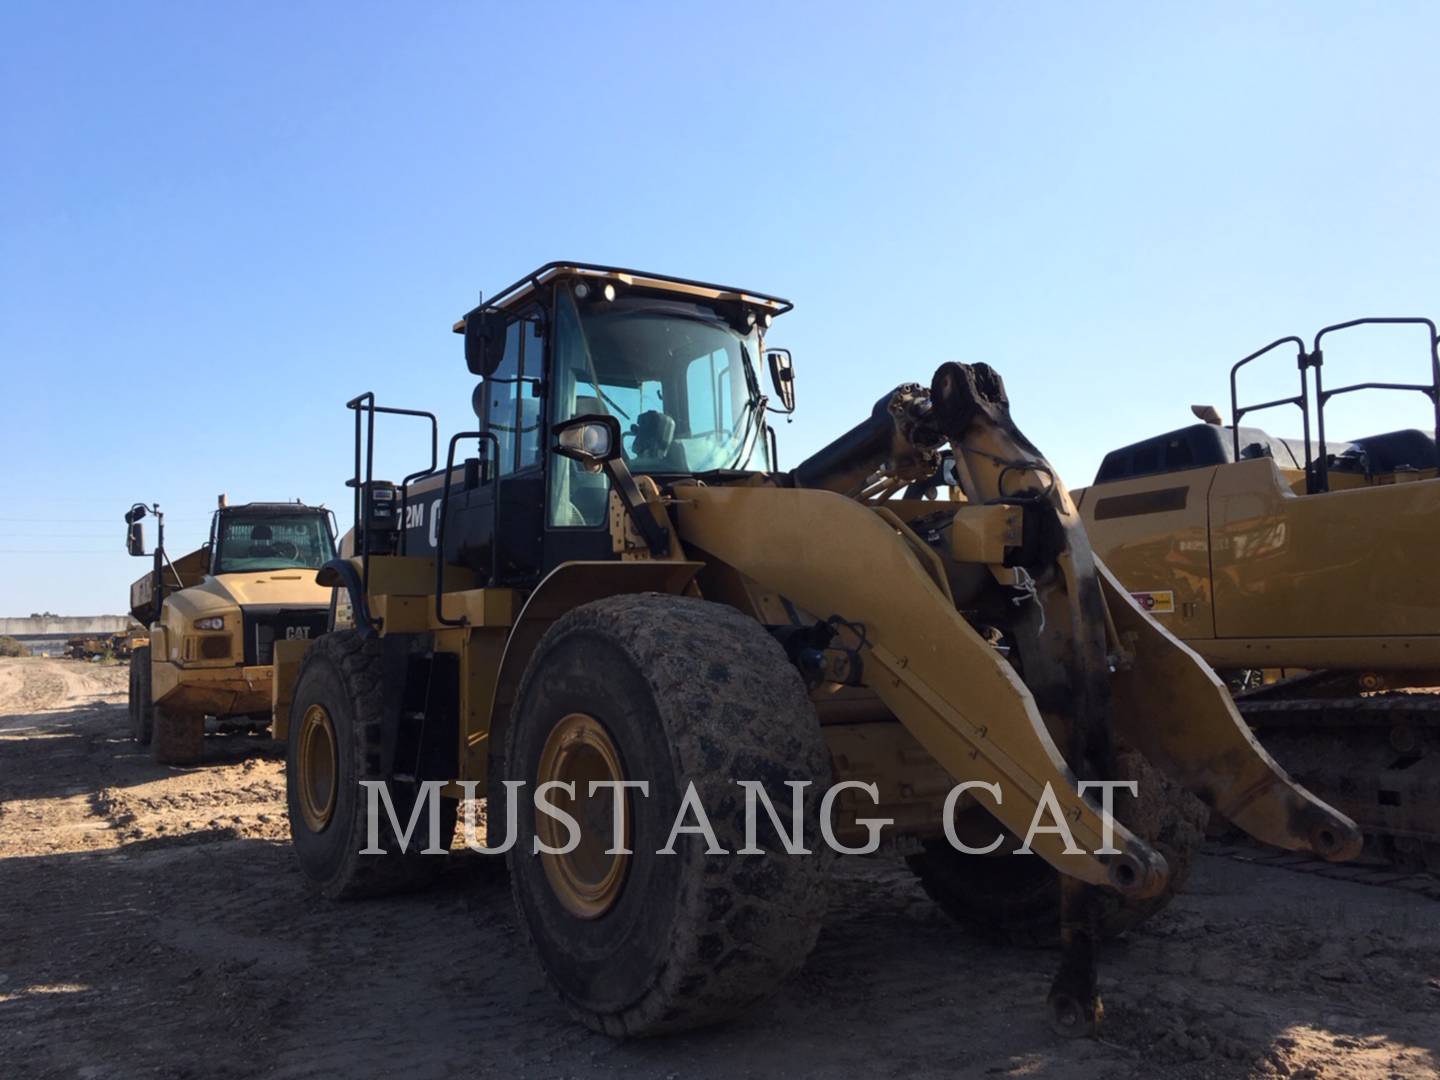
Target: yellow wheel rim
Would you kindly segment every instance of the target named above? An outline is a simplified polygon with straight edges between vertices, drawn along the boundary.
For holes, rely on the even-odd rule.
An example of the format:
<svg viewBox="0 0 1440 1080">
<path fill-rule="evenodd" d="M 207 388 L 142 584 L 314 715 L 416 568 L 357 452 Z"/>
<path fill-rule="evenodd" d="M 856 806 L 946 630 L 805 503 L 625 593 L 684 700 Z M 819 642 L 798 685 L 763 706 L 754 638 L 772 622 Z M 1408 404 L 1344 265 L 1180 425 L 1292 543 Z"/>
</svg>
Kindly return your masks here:
<svg viewBox="0 0 1440 1080">
<path fill-rule="evenodd" d="M 337 747 L 333 725 L 327 710 L 321 704 L 312 704 L 306 710 L 301 720 L 298 736 L 298 772 L 297 783 L 302 816 L 310 831 L 318 832 L 327 827 L 334 813 L 338 786 L 338 770 Z"/>
<path fill-rule="evenodd" d="M 590 795 L 591 781 L 620 781 L 626 779 L 618 751 L 602 724 L 586 714 L 570 713 L 555 725 L 542 748 L 537 775 L 537 786 L 554 780 L 574 784 L 575 795 L 573 799 L 562 789 L 550 789 L 547 802 L 575 817 L 580 827 L 580 843 L 568 854 L 540 854 L 545 875 L 560 904 L 570 913 L 582 919 L 597 919 L 611 909 L 622 891 L 629 860 L 628 854 L 606 854 L 614 845 L 615 790 L 601 789 Z M 564 847 L 571 837 L 563 823 L 537 809 L 535 816 L 535 833 L 542 843 L 555 848 Z M 624 799 L 620 800 L 622 848 L 630 847 L 630 818 Z"/>
</svg>

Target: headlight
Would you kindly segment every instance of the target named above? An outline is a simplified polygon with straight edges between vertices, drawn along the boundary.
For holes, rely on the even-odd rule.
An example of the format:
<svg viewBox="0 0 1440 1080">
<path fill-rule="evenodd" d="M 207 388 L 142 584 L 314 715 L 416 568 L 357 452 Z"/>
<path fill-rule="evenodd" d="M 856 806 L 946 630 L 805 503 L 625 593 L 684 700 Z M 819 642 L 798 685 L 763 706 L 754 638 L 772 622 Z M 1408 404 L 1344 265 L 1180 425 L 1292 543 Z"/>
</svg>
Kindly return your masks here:
<svg viewBox="0 0 1440 1080">
<path fill-rule="evenodd" d="M 216 631 L 224 629 L 224 616 L 213 616 L 199 619 L 195 621 L 194 625 L 195 629 L 205 631 Z"/>
</svg>

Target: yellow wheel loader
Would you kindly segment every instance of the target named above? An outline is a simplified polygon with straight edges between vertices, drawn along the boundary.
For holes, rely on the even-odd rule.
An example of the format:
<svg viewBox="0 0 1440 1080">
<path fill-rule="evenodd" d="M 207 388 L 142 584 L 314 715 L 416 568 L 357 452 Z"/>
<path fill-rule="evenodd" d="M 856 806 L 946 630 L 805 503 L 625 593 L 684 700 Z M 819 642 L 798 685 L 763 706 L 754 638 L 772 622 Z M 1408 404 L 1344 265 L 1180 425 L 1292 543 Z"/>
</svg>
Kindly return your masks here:
<svg viewBox="0 0 1440 1080">
<path fill-rule="evenodd" d="M 1326 441 L 1325 407 L 1334 397 L 1364 391 L 1418 392 L 1428 398 L 1440 424 L 1440 343 L 1430 319 L 1366 318 L 1327 327 L 1310 339 L 1283 337 L 1234 364 L 1230 375 L 1232 426 L 1223 428 L 1216 409 L 1194 406 L 1200 422 L 1108 453 L 1092 486 L 1075 494 L 1095 550 L 1147 611 L 1228 679 L 1242 712 L 1269 750 L 1304 784 L 1362 825 L 1373 852 L 1406 867 L 1440 873 L 1440 693 L 1421 691 L 1440 686 L 1440 575 L 1435 570 L 1432 545 L 1440 522 L 1440 483 L 1434 431 L 1399 430 L 1342 442 Z M 1364 382 L 1331 388 L 1323 382 L 1325 347 L 1335 334 L 1376 326 L 1413 327 L 1424 339 L 1428 380 L 1422 383 Z M 1237 387 L 1249 364 L 1292 357 L 1300 376 L 1298 394 L 1257 404 L 1241 404 Z M 1283 406 L 1300 410 L 1302 439 L 1281 439 L 1240 423 L 1251 412 Z"/>
<path fill-rule="evenodd" d="M 333 515 L 326 509 L 293 503 L 253 503 L 229 507 L 222 496 L 205 546 L 172 561 L 164 549 L 164 516 L 157 505 L 134 504 L 126 515 L 128 553 L 152 558 L 152 570 L 130 586 L 130 612 L 149 632 L 130 651 L 129 721 L 132 737 L 163 764 L 192 764 L 201 760 L 206 726 L 259 728 L 270 724 L 274 642 L 319 636 L 328 626 L 332 591 L 315 583 L 315 570 L 335 558 Z M 155 516 L 158 533 L 153 551 L 145 552 L 143 517 Z"/>
<path fill-rule="evenodd" d="M 611 1035 L 643 1035 L 720 1021 L 764 997 L 803 963 L 819 931 L 835 853 L 900 850 L 942 907 L 984 934 L 1061 942 L 1063 958 L 1049 999 L 1056 1028 L 1071 1034 L 1095 1029 L 1095 941 L 1138 924 L 1174 893 L 1212 810 L 1269 844 L 1345 860 L 1360 848 L 1354 823 L 1297 787 L 1254 740 L 1218 678 L 1184 645 L 1150 618 L 1092 555 L 1074 505 L 1051 465 L 1013 425 L 1001 379 L 987 366 L 942 365 L 928 386 L 906 383 L 883 397 L 859 425 L 790 471 L 780 469 L 770 416 L 795 407 L 790 353 L 765 347 L 770 323 L 792 306 L 775 296 L 661 275 L 578 263 L 549 263 L 461 319 L 478 428 L 452 436 L 442 462 L 435 416 L 355 398 L 355 529 L 318 580 L 337 589 L 334 629 L 317 640 L 278 646 L 275 723 L 288 737 L 287 792 L 294 845 L 306 877 L 326 897 L 355 897 L 422 884 L 442 865 L 462 795 L 486 796 L 487 850 L 505 853 L 520 923 L 551 984 L 578 1020 Z M 372 475 L 377 418 L 429 420 L 431 461 L 397 484 Z"/>
</svg>

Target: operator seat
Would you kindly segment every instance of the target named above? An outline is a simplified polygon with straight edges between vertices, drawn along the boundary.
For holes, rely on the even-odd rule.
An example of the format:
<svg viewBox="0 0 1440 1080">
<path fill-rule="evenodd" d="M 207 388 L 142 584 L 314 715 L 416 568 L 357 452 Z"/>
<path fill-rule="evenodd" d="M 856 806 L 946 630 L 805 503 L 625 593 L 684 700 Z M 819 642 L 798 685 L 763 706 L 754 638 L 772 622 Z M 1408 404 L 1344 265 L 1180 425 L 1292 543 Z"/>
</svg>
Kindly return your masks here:
<svg viewBox="0 0 1440 1080">
<path fill-rule="evenodd" d="M 688 465 L 684 446 L 674 440 L 675 419 L 661 412 L 652 410 L 640 414 L 632 430 L 633 438 L 631 467 L 637 471 L 648 472 L 688 472 Z"/>
<path fill-rule="evenodd" d="M 251 528 L 250 539 L 249 557 L 253 558 L 262 557 L 273 557 L 277 554 L 272 543 L 273 536 L 272 531 L 268 525 L 260 524 Z"/>
</svg>

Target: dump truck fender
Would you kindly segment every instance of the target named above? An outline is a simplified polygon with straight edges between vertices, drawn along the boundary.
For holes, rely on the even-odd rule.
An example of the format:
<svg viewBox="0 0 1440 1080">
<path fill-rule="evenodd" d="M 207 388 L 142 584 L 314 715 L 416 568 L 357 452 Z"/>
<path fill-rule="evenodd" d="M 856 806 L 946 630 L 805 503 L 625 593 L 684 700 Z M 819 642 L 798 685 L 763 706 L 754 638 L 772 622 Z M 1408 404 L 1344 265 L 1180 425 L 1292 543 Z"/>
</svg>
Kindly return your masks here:
<svg viewBox="0 0 1440 1080">
<path fill-rule="evenodd" d="M 1053 824 L 1039 809 L 1048 788 L 1082 854 L 1069 853 L 1059 832 L 1035 834 L 1030 848 L 1064 874 L 1091 884 L 1108 885 L 1132 897 L 1162 893 L 1170 873 L 1162 855 L 1078 794 L 1077 779 L 1056 746 L 1028 688 L 1011 665 L 970 626 L 914 551 L 922 542 L 892 517 L 836 493 L 820 490 L 688 486 L 676 503 L 681 538 L 689 549 L 703 551 L 823 619 L 834 615 L 864 630 L 860 650 L 865 682 L 956 781 L 979 780 L 1001 785 L 1001 804 L 982 804 L 1015 835 L 1025 837 L 1036 819 Z"/>
<path fill-rule="evenodd" d="M 1223 683 L 1196 653 L 1145 612 L 1108 568 L 1097 557 L 1095 561 L 1112 623 L 1119 638 L 1121 658 L 1111 682 L 1116 733 L 1217 812 L 1260 841 L 1283 849 L 1309 851 L 1338 862 L 1358 856 L 1364 839 L 1356 823 L 1297 784 L 1263 748 L 1240 715 Z"/>
<path fill-rule="evenodd" d="M 165 627 L 157 621 L 149 628 L 149 637 L 151 649 L 151 659 L 152 665 L 159 660 L 168 660 L 168 633 Z"/>
<path fill-rule="evenodd" d="M 588 602 L 615 595 L 651 592 L 678 594 L 686 591 L 704 563 L 687 561 L 625 560 L 621 561 L 578 561 L 565 563 L 549 573 L 531 593 L 515 621 L 503 651 L 489 714 L 490 771 L 491 780 L 504 777 L 504 748 L 513 698 L 533 651 L 549 627 L 565 613 Z M 504 805 L 502 799 L 491 806 Z"/>
</svg>

